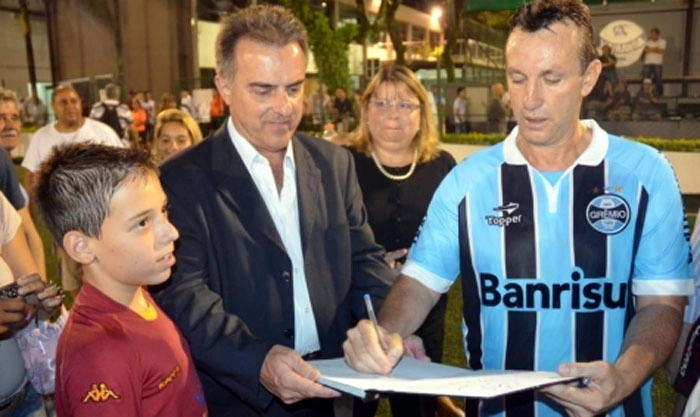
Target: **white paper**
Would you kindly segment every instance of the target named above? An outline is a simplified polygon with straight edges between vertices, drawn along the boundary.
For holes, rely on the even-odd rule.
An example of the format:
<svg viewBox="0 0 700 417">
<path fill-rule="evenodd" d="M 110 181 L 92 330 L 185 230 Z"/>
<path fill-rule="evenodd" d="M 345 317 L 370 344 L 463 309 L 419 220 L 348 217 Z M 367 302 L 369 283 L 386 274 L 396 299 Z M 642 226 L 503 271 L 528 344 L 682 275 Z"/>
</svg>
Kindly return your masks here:
<svg viewBox="0 0 700 417">
<path fill-rule="evenodd" d="M 309 361 L 322 373 L 317 382 L 330 387 L 360 397 L 372 397 L 367 393 L 376 392 L 393 392 L 438 395 L 444 395 L 456 397 L 489 398 L 552 384 L 570 382 L 580 378 L 562 377 L 554 372 L 528 371 L 476 371 L 435 363 L 419 361 L 405 356 L 389 375 L 365 374 L 355 371 L 346 364 L 343 358 L 324 360 Z"/>
</svg>

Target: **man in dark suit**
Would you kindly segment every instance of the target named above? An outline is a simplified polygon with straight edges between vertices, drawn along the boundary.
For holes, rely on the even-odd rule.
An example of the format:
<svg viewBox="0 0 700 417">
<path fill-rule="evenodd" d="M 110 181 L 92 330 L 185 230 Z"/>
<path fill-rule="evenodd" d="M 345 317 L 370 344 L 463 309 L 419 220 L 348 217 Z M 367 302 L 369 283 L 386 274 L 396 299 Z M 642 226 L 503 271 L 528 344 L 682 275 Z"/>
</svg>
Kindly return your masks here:
<svg viewBox="0 0 700 417">
<path fill-rule="evenodd" d="M 392 275 L 368 225 L 351 156 L 347 151 L 325 141 L 294 134 L 303 113 L 303 88 L 308 52 L 306 32 L 301 22 L 281 7 L 255 6 L 243 10 L 223 21 L 216 48 L 217 66 L 216 86 L 230 109 L 230 117 L 216 133 L 198 145 L 176 156 L 162 166 L 162 181 L 171 205 L 170 219 L 180 232 L 177 262 L 171 281 L 156 293 L 158 301 L 187 337 L 201 378 L 211 416 L 333 416 L 331 399 L 339 394 L 314 382 L 319 374 L 305 359 L 341 357 L 345 332 L 366 313 L 361 297 L 368 292 L 376 303 L 382 302 Z"/>
</svg>

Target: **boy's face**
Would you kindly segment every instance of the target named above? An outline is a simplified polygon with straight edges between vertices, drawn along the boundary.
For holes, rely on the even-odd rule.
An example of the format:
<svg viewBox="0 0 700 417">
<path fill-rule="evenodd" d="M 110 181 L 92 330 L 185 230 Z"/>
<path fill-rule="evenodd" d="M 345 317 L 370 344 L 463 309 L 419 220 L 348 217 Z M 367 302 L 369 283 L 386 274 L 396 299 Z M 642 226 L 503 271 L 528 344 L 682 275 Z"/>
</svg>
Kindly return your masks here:
<svg viewBox="0 0 700 417">
<path fill-rule="evenodd" d="M 164 282 L 169 276 L 175 261 L 174 254 L 174 242 L 179 236 L 178 232 L 167 218 L 167 198 L 155 173 L 150 173 L 144 178 L 128 179 L 113 195 L 110 203 L 109 212 L 102 226 L 100 239 L 89 239 L 96 259 L 89 267 L 94 278 L 115 291 L 114 296 L 121 292 L 128 292 L 141 285 L 151 285 Z"/>
</svg>

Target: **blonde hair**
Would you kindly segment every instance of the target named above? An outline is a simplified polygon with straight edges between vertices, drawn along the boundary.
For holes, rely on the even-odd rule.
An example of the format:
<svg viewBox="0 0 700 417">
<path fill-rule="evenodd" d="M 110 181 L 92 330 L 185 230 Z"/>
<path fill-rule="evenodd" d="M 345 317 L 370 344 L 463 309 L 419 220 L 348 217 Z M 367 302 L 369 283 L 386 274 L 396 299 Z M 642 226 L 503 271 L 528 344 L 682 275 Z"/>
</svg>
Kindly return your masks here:
<svg viewBox="0 0 700 417">
<path fill-rule="evenodd" d="M 380 85 L 385 82 L 404 85 L 418 98 L 420 105 L 420 122 L 418 131 L 412 141 L 412 147 L 417 151 L 419 162 L 424 163 L 435 159 L 439 154 L 439 143 L 438 132 L 429 109 L 428 94 L 421 82 L 411 70 L 404 66 L 391 64 L 381 68 L 379 72 L 373 77 L 361 98 L 360 120 L 356 129 L 352 134 L 350 141 L 350 146 L 370 157 L 372 150 L 372 137 L 368 127 L 367 115 L 369 103 L 373 95 Z"/>
<path fill-rule="evenodd" d="M 188 132 L 193 146 L 203 140 L 203 136 L 197 122 L 188 114 L 178 109 L 166 109 L 157 114 L 154 132 L 154 136 L 151 153 L 156 156 L 157 139 L 160 135 L 161 130 L 164 125 L 171 122 L 178 123 L 184 126 Z"/>
<path fill-rule="evenodd" d="M 167 109 L 162 111 L 157 115 L 155 127 L 154 131 L 155 137 L 159 136 L 163 125 L 170 122 L 174 122 L 182 124 L 188 131 L 192 140 L 193 144 L 195 144 L 202 141 L 203 137 L 200 129 L 196 121 L 187 113 L 177 109 Z"/>
</svg>

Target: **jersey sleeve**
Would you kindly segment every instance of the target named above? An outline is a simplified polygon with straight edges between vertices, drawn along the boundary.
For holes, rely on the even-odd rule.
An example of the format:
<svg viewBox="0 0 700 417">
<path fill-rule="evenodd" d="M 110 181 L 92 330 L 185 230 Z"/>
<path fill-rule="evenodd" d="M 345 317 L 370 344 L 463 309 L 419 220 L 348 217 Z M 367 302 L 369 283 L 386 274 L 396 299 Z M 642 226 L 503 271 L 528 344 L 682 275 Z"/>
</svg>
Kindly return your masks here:
<svg viewBox="0 0 700 417">
<path fill-rule="evenodd" d="M 465 192 L 460 185 L 459 176 L 465 175 L 459 168 L 464 166 L 460 166 L 451 171 L 437 189 L 429 206 L 427 214 L 423 224 L 419 230 L 416 241 L 411 248 L 402 273 L 416 279 L 431 290 L 442 293 L 446 292 L 454 281 L 459 271 L 459 264 L 458 207 L 464 198 Z"/>
<path fill-rule="evenodd" d="M 643 186 L 646 190 L 649 200 L 638 250 L 635 258 L 632 283 L 634 295 L 689 295 L 693 293 L 694 286 L 690 270 L 690 249 L 687 237 L 687 222 L 677 181 L 669 162 L 658 151 L 645 170 L 646 176 Z"/>
<path fill-rule="evenodd" d="M 0 154 L 0 190 L 7 198 L 15 209 L 18 210 L 22 208 L 26 205 L 26 201 L 19 187 L 19 180 L 15 171 L 15 167 L 8 153 L 3 150 Z"/>
</svg>

